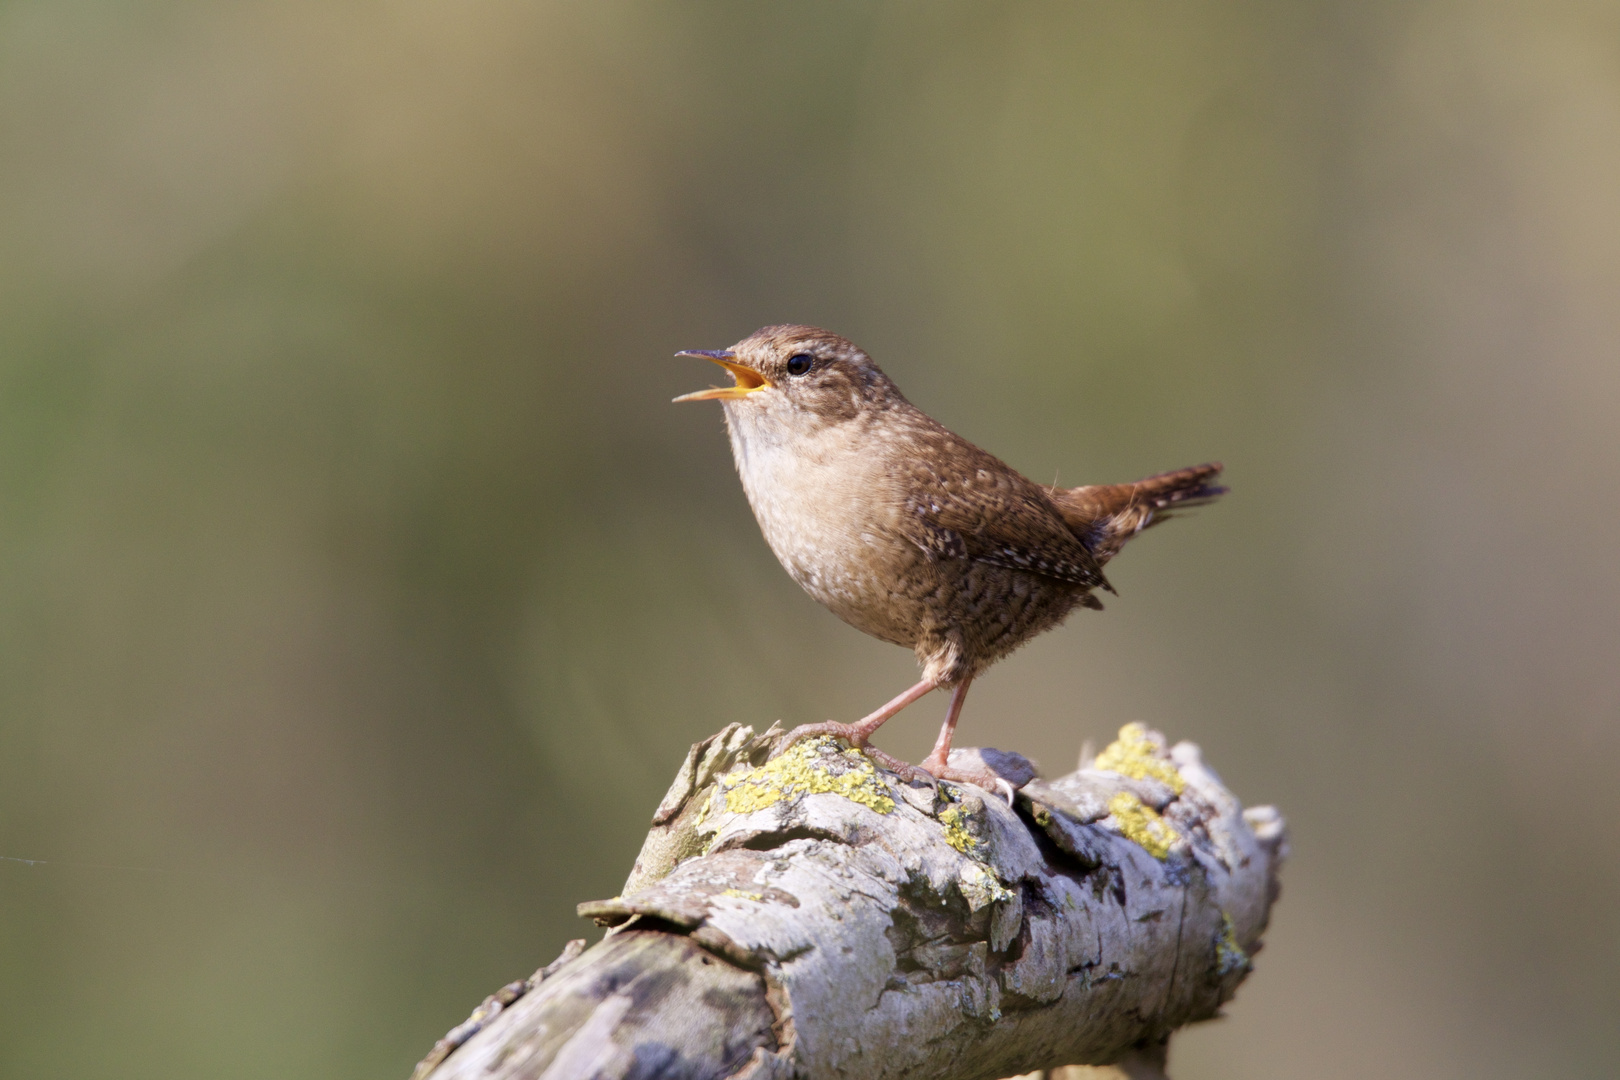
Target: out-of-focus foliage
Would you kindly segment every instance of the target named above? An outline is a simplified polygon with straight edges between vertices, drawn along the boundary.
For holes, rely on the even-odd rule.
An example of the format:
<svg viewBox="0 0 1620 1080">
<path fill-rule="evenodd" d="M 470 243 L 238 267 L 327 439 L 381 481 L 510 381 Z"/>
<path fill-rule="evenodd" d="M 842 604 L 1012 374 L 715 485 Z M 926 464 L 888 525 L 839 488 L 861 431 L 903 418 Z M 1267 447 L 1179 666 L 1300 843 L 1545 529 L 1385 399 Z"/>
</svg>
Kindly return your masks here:
<svg viewBox="0 0 1620 1080">
<path fill-rule="evenodd" d="M 1055 769 L 1132 718 L 1196 740 L 1237 791 L 1288 813 L 1296 850 L 1268 947 L 1228 1019 L 1177 1041 L 1178 1077 L 1597 1076 L 1620 1068 L 1620 559 L 1620 15 L 1605 3 L 530 3 L 21 3 L 0 8 L 0 823 L 0 871 L 0 1074 L 22 1078 L 397 1076 L 486 992 L 535 968 L 578 932 L 573 902 L 615 893 L 685 745 L 725 723 L 856 717 L 911 680 L 911 657 L 849 630 L 797 591 L 759 539 L 732 471 L 716 407 L 666 404 L 715 377 L 676 349 L 724 346 L 768 321 L 823 323 L 865 344 L 919 405 L 1040 480 L 1113 481 L 1219 456 L 1235 490 L 1222 505 L 1143 537 L 1109 572 L 1123 595 L 1008 660 L 974 688 L 960 738 L 1030 752 Z M 889 749 L 920 757 L 943 705 L 930 699 L 884 731 Z"/>
</svg>

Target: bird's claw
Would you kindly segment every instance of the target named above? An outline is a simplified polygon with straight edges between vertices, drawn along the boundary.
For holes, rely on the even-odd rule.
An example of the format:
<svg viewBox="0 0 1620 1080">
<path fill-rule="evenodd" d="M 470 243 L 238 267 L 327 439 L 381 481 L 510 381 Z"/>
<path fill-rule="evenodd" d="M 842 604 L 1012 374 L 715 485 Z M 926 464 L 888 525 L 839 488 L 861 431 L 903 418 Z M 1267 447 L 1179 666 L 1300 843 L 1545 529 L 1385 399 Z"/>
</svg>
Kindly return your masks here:
<svg viewBox="0 0 1620 1080">
<path fill-rule="evenodd" d="M 939 780 L 950 780 L 955 782 L 971 784 L 989 792 L 994 792 L 1006 799 L 1009 807 L 1014 806 L 1016 790 L 1010 782 L 1004 778 L 988 771 L 966 770 L 958 769 L 948 766 L 930 768 L 930 763 L 926 762 L 920 767 Z"/>
<path fill-rule="evenodd" d="M 893 773 L 908 783 L 924 782 L 937 789 L 937 779 L 925 769 L 902 761 L 883 751 L 869 745 L 861 748 L 866 754 L 886 770 Z"/>
<path fill-rule="evenodd" d="M 932 790 L 935 800 L 939 797 L 939 791 L 940 779 L 925 769 L 914 766 L 907 766 L 906 771 L 902 774 L 904 779 L 910 784 L 923 783 Z"/>
</svg>

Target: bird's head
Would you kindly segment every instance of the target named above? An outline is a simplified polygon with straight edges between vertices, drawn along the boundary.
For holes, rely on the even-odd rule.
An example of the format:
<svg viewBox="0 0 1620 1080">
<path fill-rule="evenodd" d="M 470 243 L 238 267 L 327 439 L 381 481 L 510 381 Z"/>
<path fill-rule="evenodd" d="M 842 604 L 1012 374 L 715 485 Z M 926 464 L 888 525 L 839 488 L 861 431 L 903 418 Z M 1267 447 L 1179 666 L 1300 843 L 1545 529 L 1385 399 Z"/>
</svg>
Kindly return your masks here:
<svg viewBox="0 0 1620 1080">
<path fill-rule="evenodd" d="M 716 351 L 690 350 L 676 355 L 703 357 L 725 368 L 733 377 L 733 385 L 682 395 L 674 401 L 722 400 L 729 417 L 754 422 L 774 422 L 796 426 L 817 421 L 834 423 L 903 399 L 898 391 L 865 352 L 843 337 L 822 329 L 799 325 L 777 325 L 760 329 L 729 349 Z"/>
</svg>

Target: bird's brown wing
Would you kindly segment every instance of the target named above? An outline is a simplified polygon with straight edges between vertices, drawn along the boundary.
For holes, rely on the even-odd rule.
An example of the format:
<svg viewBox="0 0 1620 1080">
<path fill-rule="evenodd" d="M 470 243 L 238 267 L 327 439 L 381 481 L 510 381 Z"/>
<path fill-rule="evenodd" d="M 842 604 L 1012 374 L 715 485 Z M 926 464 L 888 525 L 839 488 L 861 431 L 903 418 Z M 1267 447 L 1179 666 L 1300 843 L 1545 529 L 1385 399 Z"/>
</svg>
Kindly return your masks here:
<svg viewBox="0 0 1620 1080">
<path fill-rule="evenodd" d="M 956 436 L 943 431 L 938 434 L 953 443 L 948 452 L 909 454 L 903 529 L 909 539 L 933 559 L 963 558 L 1036 574 L 1084 588 L 1110 588 L 1093 553 L 1071 531 L 1046 493 L 1008 466 Z"/>
</svg>

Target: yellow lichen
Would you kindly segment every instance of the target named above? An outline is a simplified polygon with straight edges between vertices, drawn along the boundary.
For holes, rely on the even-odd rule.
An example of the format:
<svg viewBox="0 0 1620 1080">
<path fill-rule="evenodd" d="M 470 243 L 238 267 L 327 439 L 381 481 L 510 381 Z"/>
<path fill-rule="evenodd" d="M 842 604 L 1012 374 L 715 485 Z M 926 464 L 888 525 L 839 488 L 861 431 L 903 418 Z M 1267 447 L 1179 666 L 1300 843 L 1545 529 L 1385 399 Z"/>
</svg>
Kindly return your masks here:
<svg viewBox="0 0 1620 1080">
<path fill-rule="evenodd" d="M 958 888 L 972 911 L 977 911 L 989 904 L 1010 901 L 1017 895 L 1004 884 L 994 868 L 985 859 L 989 845 L 970 828 L 975 813 L 968 808 L 974 804 L 963 805 L 960 792 L 942 783 L 939 794 L 950 803 L 937 814 L 945 840 L 956 850 L 968 858 L 958 870 Z"/>
<path fill-rule="evenodd" d="M 969 831 L 966 824 L 970 817 L 962 806 L 953 803 L 939 813 L 938 818 L 942 825 L 945 839 L 953 848 L 970 857 L 974 855 L 980 843 Z"/>
<path fill-rule="evenodd" d="M 734 888 L 728 888 L 723 891 L 721 895 L 748 900 L 756 902 L 763 902 L 764 898 L 762 894 L 758 893 L 741 890 Z"/>
<path fill-rule="evenodd" d="M 1098 755 L 1093 764 L 1095 768 L 1110 771 L 1135 779 L 1154 779 L 1166 784 L 1178 795 L 1184 790 L 1184 780 L 1171 762 L 1157 756 L 1161 746 L 1149 733 L 1148 729 L 1140 723 L 1128 723 L 1119 730 L 1118 738 Z"/>
<path fill-rule="evenodd" d="M 1223 976 L 1236 971 L 1247 970 L 1250 965 L 1250 958 L 1237 941 L 1233 923 L 1229 915 L 1222 911 L 1223 923 L 1216 944 L 1216 962 L 1217 974 Z"/>
<path fill-rule="evenodd" d="M 843 767 L 838 773 L 830 770 L 823 751 L 838 744 L 829 735 L 800 741 L 762 766 L 734 776 L 722 776 L 718 781 L 728 812 L 744 814 L 763 809 L 796 794 L 830 793 L 839 795 L 884 814 L 892 812 L 894 805 L 870 760 L 857 749 L 839 749 L 831 760 L 841 760 Z"/>
<path fill-rule="evenodd" d="M 1131 793 L 1120 792 L 1113 795 L 1108 804 L 1110 812 L 1116 820 L 1123 835 L 1143 848 L 1156 858 L 1163 860 L 1180 835 L 1153 809 Z"/>
</svg>

